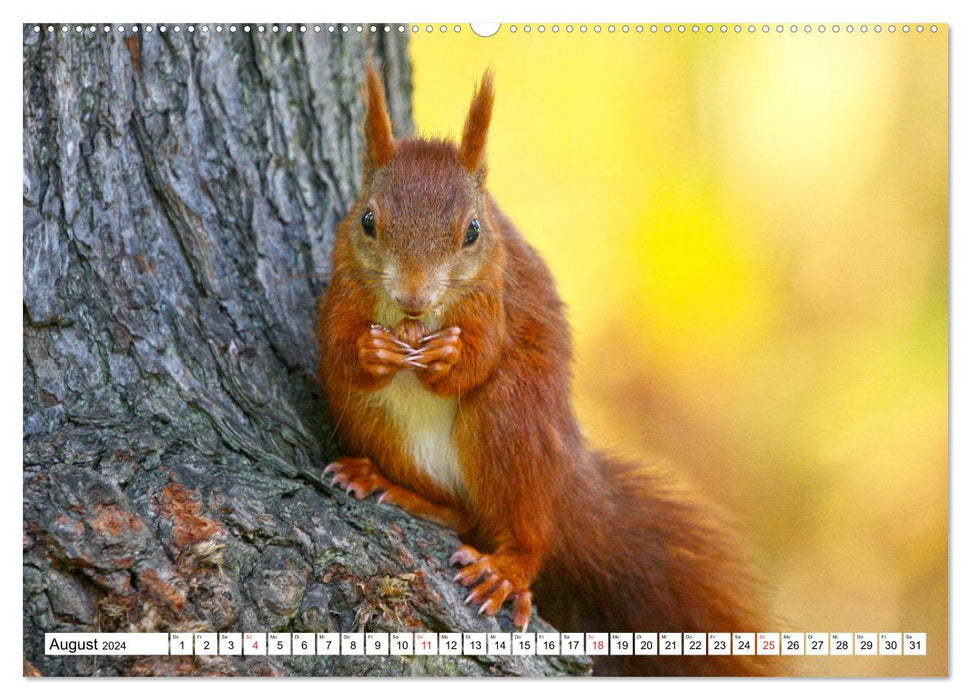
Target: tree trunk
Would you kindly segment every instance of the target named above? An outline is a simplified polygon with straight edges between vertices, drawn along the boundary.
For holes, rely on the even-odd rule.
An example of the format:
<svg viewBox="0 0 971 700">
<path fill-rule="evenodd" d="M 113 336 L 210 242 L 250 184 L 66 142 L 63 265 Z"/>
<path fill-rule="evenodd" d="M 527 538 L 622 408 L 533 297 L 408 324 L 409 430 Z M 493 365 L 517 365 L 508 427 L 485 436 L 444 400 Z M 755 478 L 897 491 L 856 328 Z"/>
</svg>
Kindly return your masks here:
<svg viewBox="0 0 971 700">
<path fill-rule="evenodd" d="M 24 338 L 24 667 L 27 674 L 62 675 L 177 674 L 458 675 L 586 673 L 587 659 L 534 657 L 73 657 L 44 655 L 44 632 L 123 631 L 484 631 L 513 628 L 507 611 L 496 621 L 475 616 L 446 562 L 458 543 L 453 534 L 410 518 L 391 506 L 357 502 L 321 480 L 321 469 L 337 451 L 315 378 L 314 303 L 327 282 L 334 228 L 355 197 L 361 174 L 361 84 L 369 51 L 384 67 L 395 131 L 410 131 L 410 77 L 405 34 L 349 31 L 264 31 L 208 27 L 97 31 L 38 32 L 24 26 Z"/>
</svg>

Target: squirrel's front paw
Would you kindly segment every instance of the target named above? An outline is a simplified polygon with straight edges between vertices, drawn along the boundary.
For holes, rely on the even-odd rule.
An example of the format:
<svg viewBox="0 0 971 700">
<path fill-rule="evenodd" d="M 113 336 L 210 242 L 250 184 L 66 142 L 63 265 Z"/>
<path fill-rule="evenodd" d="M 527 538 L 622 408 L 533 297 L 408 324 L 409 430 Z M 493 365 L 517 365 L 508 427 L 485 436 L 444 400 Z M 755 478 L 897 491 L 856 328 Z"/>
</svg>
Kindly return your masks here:
<svg viewBox="0 0 971 700">
<path fill-rule="evenodd" d="M 415 360 L 416 352 L 412 347 L 394 337 L 388 329 L 375 324 L 357 340 L 358 357 L 362 367 L 367 373 L 376 378 L 383 378 L 391 376 L 400 369 L 417 369 L 425 367 Z"/>
<path fill-rule="evenodd" d="M 323 470 L 323 474 L 334 474 L 331 485 L 339 484 L 349 493 L 354 494 L 358 500 L 362 500 L 373 492 L 381 490 L 385 491 L 392 486 L 380 473 L 369 458 L 356 458 L 344 456 L 337 459 Z"/>
<path fill-rule="evenodd" d="M 454 579 L 467 587 L 473 587 L 465 602 L 480 605 L 479 613 L 491 616 L 496 614 L 507 599 L 514 600 L 514 625 L 525 631 L 531 616 L 532 594 L 528 587 L 529 579 L 525 572 L 520 571 L 512 559 L 503 555 L 485 555 L 469 545 L 463 545 L 450 558 L 450 564 L 461 564 L 463 568 Z"/>
<path fill-rule="evenodd" d="M 417 359 L 426 367 L 420 372 L 426 379 L 433 382 L 447 375 L 455 364 L 461 359 L 463 345 L 460 338 L 461 330 L 457 327 L 450 327 L 425 337 L 417 350 Z"/>
</svg>

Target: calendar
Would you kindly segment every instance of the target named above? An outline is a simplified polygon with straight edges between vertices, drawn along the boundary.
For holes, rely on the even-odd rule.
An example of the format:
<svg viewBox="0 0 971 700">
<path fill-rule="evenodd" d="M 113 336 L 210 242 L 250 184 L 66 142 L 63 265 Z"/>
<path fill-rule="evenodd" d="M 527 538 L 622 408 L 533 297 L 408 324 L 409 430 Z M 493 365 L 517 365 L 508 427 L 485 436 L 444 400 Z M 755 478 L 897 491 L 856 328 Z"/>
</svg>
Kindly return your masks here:
<svg viewBox="0 0 971 700">
<path fill-rule="evenodd" d="M 952 63 L 949 17 L 918 4 L 903 19 L 880 7 L 849 21 L 779 4 L 770 18 L 732 4 L 663 22 L 649 8 L 588 6 L 592 20 L 504 16 L 491 23 L 413 17 L 401 2 L 388 7 L 278 9 L 220 17 L 105 17 L 74 23 L 39 4 L 18 28 L 22 49 L 7 98 L 22 101 L 22 173 L 6 189 L 23 193 L 11 216 L 10 280 L 22 278 L 23 344 L 10 343 L 8 367 L 22 366 L 22 484 L 6 511 L 21 512 L 24 676 L 631 675 L 760 675 L 788 667 L 808 676 L 947 677 L 953 664 L 949 537 L 951 309 L 961 309 L 951 223 L 964 202 L 952 195 Z"/>
</svg>

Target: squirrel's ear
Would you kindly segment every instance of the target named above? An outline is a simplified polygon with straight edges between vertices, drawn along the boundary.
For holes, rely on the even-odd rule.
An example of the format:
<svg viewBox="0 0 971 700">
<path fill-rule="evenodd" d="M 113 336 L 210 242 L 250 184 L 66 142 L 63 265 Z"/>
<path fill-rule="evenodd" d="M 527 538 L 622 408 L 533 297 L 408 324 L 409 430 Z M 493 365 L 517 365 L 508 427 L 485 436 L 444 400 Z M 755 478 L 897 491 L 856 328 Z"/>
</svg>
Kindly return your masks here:
<svg viewBox="0 0 971 700">
<path fill-rule="evenodd" d="M 464 168 L 471 173 L 484 173 L 485 163 L 485 148 L 487 133 L 491 119 L 494 97 L 494 93 L 492 76 L 490 71 L 485 71 L 478 89 L 472 100 L 464 128 L 462 139 L 459 150 L 459 159 Z"/>
<path fill-rule="evenodd" d="M 374 171 L 387 165 L 393 158 L 395 151 L 392 128 L 387 109 L 385 95 L 382 82 L 369 59 L 367 66 L 367 114 L 365 122 L 365 153 L 364 157 L 365 177 L 369 177 Z"/>
</svg>

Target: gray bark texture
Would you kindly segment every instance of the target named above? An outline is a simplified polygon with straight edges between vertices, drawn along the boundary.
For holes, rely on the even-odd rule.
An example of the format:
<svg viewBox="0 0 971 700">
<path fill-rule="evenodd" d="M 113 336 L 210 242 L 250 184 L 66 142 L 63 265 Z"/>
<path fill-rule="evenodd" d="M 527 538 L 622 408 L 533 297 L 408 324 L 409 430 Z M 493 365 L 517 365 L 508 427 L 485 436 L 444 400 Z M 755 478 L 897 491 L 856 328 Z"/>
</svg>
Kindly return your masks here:
<svg viewBox="0 0 971 700">
<path fill-rule="evenodd" d="M 250 31 L 181 26 L 181 33 L 140 24 L 139 31 L 39 31 L 26 24 L 23 33 L 23 392 L 24 675 L 556 675 L 589 673 L 588 658 L 424 656 L 100 657 L 46 656 L 44 632 L 213 631 L 511 631 L 508 609 L 496 620 L 476 616 L 446 562 L 459 543 L 453 534 L 373 501 L 359 503 L 321 479 L 321 469 L 338 451 L 315 377 L 314 302 L 327 284 L 334 228 L 353 200 L 361 177 L 361 86 L 369 53 L 383 68 L 397 132 L 410 132 L 410 73 L 405 34 L 377 32 Z"/>
</svg>

